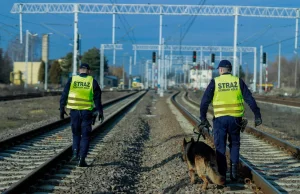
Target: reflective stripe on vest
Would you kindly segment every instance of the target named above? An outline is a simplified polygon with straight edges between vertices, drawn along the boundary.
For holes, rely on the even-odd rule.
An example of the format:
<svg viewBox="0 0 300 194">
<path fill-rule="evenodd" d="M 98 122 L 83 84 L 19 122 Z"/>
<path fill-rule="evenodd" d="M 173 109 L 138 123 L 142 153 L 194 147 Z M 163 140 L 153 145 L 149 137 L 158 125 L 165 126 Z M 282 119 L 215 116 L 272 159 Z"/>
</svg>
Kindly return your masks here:
<svg viewBox="0 0 300 194">
<path fill-rule="evenodd" d="M 93 77 L 91 76 L 84 77 L 76 76 L 72 76 L 72 81 L 70 86 L 70 90 L 68 95 L 67 108 L 71 109 L 82 110 L 91 110 L 94 108 L 93 95 Z"/>
<path fill-rule="evenodd" d="M 231 75 L 232 74 L 226 74 L 215 78 L 215 87 L 213 101 L 214 117 L 227 116 L 240 117 L 244 116 L 244 102 L 242 94 L 239 83 L 239 78 Z"/>
</svg>

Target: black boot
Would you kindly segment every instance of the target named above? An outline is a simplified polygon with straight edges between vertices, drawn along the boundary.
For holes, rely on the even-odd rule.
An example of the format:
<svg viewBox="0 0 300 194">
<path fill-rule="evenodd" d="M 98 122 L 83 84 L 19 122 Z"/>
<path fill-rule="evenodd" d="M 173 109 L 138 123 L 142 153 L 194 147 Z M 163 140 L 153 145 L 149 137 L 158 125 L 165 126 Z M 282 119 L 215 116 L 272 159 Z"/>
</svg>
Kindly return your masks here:
<svg viewBox="0 0 300 194">
<path fill-rule="evenodd" d="M 78 161 L 79 157 L 78 156 L 78 152 L 75 148 L 73 151 L 72 157 L 70 161 Z"/>
<path fill-rule="evenodd" d="M 78 164 L 79 167 L 87 167 L 88 166 L 86 162 L 84 157 L 81 157 Z"/>
<path fill-rule="evenodd" d="M 238 180 L 238 164 L 231 164 L 230 169 L 230 179 L 235 182 L 236 181 Z"/>
</svg>

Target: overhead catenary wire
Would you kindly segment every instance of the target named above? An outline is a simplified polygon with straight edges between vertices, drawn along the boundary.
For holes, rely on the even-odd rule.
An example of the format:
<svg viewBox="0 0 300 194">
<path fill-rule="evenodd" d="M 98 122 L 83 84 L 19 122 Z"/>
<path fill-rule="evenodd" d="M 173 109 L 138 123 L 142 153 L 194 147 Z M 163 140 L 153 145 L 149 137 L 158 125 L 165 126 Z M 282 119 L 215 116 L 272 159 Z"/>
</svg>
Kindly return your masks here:
<svg viewBox="0 0 300 194">
<path fill-rule="evenodd" d="M 262 46 L 265 48 L 272 46 L 281 42 L 284 42 L 290 40 L 295 39 L 295 37 L 300 37 L 300 35 L 296 36 L 295 36 L 288 38 L 278 41 L 275 42 L 267 45 Z"/>
<path fill-rule="evenodd" d="M 132 35 L 133 37 L 130 36 L 130 33 L 126 33 L 130 40 L 132 44 L 137 44 L 136 38 L 135 37 L 134 30 L 131 30 L 127 28 L 126 25 L 130 27 L 128 28 L 132 28 L 130 24 L 128 22 L 125 16 L 123 15 L 120 16 L 120 14 L 116 14 L 121 22 L 122 25 L 126 32 L 130 32 L 131 31 L 132 33 Z M 141 52 L 137 51 L 137 54 L 140 59 L 142 58 L 140 53 Z M 117 3 L 117 1 L 115 0 L 114 2 L 111 0 L 110 0 L 112 4 Z M 125 23 L 127 24 L 124 24 Z"/>
<path fill-rule="evenodd" d="M 186 30 L 182 36 L 181 39 L 182 41 L 184 39 L 186 35 L 189 31 L 191 27 L 194 23 L 194 22 L 197 17 L 197 15 L 192 16 L 189 18 L 192 18 L 191 21 L 188 26 Z M 202 0 L 197 4 L 201 7 L 199 7 L 200 10 L 202 5 L 203 6 L 205 4 L 206 0 Z M 184 25 L 185 25 L 188 23 L 186 22 Z"/>
<path fill-rule="evenodd" d="M 17 35 L 17 34 L 8 30 L 4 28 L 2 27 L 4 26 L 0 26 L 0 30 L 1 30 L 5 32 L 11 36 L 15 37 L 14 36 L 16 35 Z"/>
<path fill-rule="evenodd" d="M 256 33 L 245 39 L 237 44 L 238 45 L 240 45 L 244 43 L 245 42 L 247 42 L 247 40 L 252 38 L 253 37 L 254 37 L 259 34 L 260 34 L 260 36 L 254 40 L 249 43 L 248 41 L 247 45 L 248 45 L 252 43 L 253 43 L 259 39 L 267 32 L 268 32 L 268 30 L 272 28 L 272 25 L 268 25 L 265 30 L 264 28 L 262 31 Z"/>
<path fill-rule="evenodd" d="M 180 27 L 180 31 L 179 46 L 179 52 L 181 56 L 182 54 L 181 48 L 182 42 L 184 39 L 186 35 L 189 31 L 195 20 L 197 16 L 198 15 L 193 15 L 195 16 L 190 16 L 188 20 L 182 25 L 178 26 Z M 181 30 L 182 26 L 185 26 L 189 21 L 190 19 L 191 21 L 185 32 L 182 35 Z M 197 4 L 200 5 L 200 9 L 199 7 L 200 10 L 202 5 L 203 6 L 205 4 L 206 0 L 199 0 L 201 1 Z"/>
<path fill-rule="evenodd" d="M 70 39 L 74 39 L 60 32 L 59 31 L 49 27 L 46 25 L 56 25 L 65 26 L 68 24 L 50 24 L 42 23 L 38 23 L 27 21 L 23 19 L 22 21 L 25 23 L 27 23 L 40 26 L 48 30 L 50 29 L 51 30 L 55 32 L 57 33 L 55 34 L 62 35 L 62 36 L 67 38 Z M 2 14 L 0 12 L 0 16 L 1 16 L 15 20 L 20 21 L 18 20 L 20 19 L 16 18 Z M 20 30 L 15 27 L 11 25 L 3 23 L 4 22 L 0 22 L 1 23 L 9 27 L 13 28 L 18 31 Z M 15 26 L 19 26 L 17 23 Z M 72 24 L 67 25 L 70 26 L 72 26 Z M 25 32 L 24 30 L 23 32 Z"/>
<path fill-rule="evenodd" d="M 271 43 L 267 45 L 263 45 L 263 48 L 267 48 L 273 46 L 273 45 L 277 45 L 277 44 L 285 42 L 291 40 L 295 39 L 295 36 L 291 37 L 281 40 Z M 242 52 L 243 58 L 247 58 L 248 59 L 248 57 L 243 57 L 245 56 L 250 54 L 248 53 L 243 53 Z M 250 59 L 254 58 L 252 56 L 248 56 L 253 58 L 249 58 Z M 296 37 L 300 37 L 300 35 L 299 35 Z M 294 43 L 293 44 L 294 46 Z"/>
<path fill-rule="evenodd" d="M 62 36 L 68 39 L 69 40 L 73 40 L 73 38 L 63 33 L 59 32 L 59 31 L 52 28 L 43 23 L 40 24 L 42 25 L 46 28 L 50 30 L 51 30 L 57 34 Z"/>
</svg>

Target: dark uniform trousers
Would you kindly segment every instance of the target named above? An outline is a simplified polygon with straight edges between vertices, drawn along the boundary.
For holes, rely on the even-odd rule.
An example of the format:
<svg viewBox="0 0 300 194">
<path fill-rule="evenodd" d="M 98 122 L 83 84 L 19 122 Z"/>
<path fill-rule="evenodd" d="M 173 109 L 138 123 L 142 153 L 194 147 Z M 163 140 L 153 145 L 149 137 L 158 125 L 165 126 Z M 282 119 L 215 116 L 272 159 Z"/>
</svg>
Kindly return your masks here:
<svg viewBox="0 0 300 194">
<path fill-rule="evenodd" d="M 228 133 L 228 137 L 230 152 L 230 158 L 231 162 L 237 164 L 239 161 L 240 136 L 240 123 L 242 119 L 241 117 L 223 116 L 214 119 L 213 122 L 214 137 L 214 141 L 216 148 L 216 154 L 218 166 L 219 173 L 223 176 L 226 176 L 227 166 L 226 157 L 225 152 L 226 154 L 226 145 L 227 135 Z"/>
<path fill-rule="evenodd" d="M 87 155 L 89 147 L 90 135 L 91 135 L 93 118 L 92 111 L 86 110 L 73 110 L 73 108 L 70 112 L 71 120 L 71 125 L 73 137 L 73 144 L 72 148 L 80 151 L 79 156 L 84 159 Z"/>
</svg>

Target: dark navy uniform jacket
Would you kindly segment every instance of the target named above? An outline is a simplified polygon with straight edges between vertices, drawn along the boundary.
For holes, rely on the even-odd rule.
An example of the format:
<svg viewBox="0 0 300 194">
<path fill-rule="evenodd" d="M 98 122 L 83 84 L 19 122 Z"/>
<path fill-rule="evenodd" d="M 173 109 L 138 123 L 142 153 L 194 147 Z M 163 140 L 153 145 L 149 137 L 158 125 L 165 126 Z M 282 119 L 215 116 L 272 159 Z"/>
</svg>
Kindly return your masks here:
<svg viewBox="0 0 300 194">
<path fill-rule="evenodd" d="M 201 121 L 206 119 L 206 115 L 209 105 L 212 101 L 214 96 L 215 86 L 215 81 L 213 78 L 206 89 L 201 101 L 200 110 L 200 119 Z M 247 86 L 242 79 L 239 79 L 240 88 L 243 96 L 244 101 L 247 103 L 253 112 L 255 116 L 255 118 L 261 118 L 260 110 L 255 100 L 252 95 L 251 91 L 249 90 Z M 231 74 L 229 73 L 224 73 L 227 74 Z"/>
<path fill-rule="evenodd" d="M 94 95 L 93 99 L 97 110 L 103 115 L 103 109 L 101 101 L 101 90 L 96 80 L 94 78 L 93 81 L 93 91 Z M 68 81 L 65 87 L 60 100 L 60 107 L 61 111 L 67 104 L 67 101 L 70 88 L 70 87 L 72 80 L 72 76 Z M 85 77 L 88 75 L 85 73 L 81 73 L 80 75 L 81 77 Z"/>
</svg>

